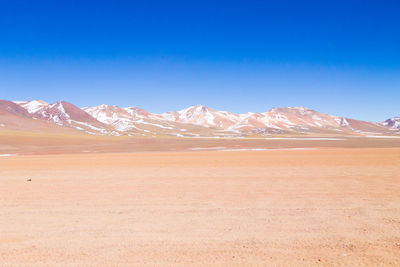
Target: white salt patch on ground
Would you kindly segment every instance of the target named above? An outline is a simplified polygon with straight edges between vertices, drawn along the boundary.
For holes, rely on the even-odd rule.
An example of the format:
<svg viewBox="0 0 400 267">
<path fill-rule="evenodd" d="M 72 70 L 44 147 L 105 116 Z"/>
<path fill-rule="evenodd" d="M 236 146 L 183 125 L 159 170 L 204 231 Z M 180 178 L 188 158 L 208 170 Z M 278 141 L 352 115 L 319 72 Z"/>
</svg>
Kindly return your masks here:
<svg viewBox="0 0 400 267">
<path fill-rule="evenodd" d="M 400 138 L 399 136 L 371 136 L 369 135 L 364 137 L 371 138 Z"/>
<path fill-rule="evenodd" d="M 0 157 L 4 157 L 17 156 L 17 154 L 0 154 Z"/>
<path fill-rule="evenodd" d="M 188 136 L 186 135 L 181 137 L 185 138 L 189 138 L 204 139 L 218 139 L 222 137 L 220 136 L 202 136 L 198 135 Z"/>
<path fill-rule="evenodd" d="M 298 138 L 282 137 L 271 138 L 273 137 L 269 138 L 263 138 L 266 140 L 345 140 L 347 139 L 339 138 Z"/>
<path fill-rule="evenodd" d="M 227 149 L 217 150 L 220 151 L 270 151 L 287 150 L 316 150 L 316 148 L 283 148 L 279 149 L 261 148 L 245 148 L 243 149 Z"/>
<path fill-rule="evenodd" d="M 222 149 L 217 151 L 260 151 L 271 150 L 271 149 L 255 148 L 257 149 L 246 148 L 244 149 Z"/>
<path fill-rule="evenodd" d="M 203 147 L 205 148 L 200 147 L 197 147 L 193 148 L 189 148 L 189 150 L 203 150 L 218 149 L 225 149 L 225 147 Z"/>
<path fill-rule="evenodd" d="M 189 148 L 189 150 L 199 151 L 200 150 L 207 150 L 226 151 L 266 151 L 285 150 L 314 150 L 317 148 L 276 148 L 278 149 L 270 148 L 238 148 L 238 149 L 222 147 L 195 147 L 193 148 Z"/>
</svg>

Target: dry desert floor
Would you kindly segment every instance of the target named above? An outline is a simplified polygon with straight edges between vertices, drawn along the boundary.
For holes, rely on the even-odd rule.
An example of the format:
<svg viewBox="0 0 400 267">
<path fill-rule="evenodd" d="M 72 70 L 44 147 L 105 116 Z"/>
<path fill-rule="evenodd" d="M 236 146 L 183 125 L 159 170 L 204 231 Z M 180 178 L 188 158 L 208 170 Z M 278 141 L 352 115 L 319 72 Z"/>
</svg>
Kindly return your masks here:
<svg viewBox="0 0 400 267">
<path fill-rule="evenodd" d="M 247 266 L 306 265 L 334 266 L 400 265 L 400 148 L 331 148 L 303 150 L 227 151 L 139 152 L 135 153 L 88 153 L 23 155 L 0 158 L 0 266 Z"/>
</svg>

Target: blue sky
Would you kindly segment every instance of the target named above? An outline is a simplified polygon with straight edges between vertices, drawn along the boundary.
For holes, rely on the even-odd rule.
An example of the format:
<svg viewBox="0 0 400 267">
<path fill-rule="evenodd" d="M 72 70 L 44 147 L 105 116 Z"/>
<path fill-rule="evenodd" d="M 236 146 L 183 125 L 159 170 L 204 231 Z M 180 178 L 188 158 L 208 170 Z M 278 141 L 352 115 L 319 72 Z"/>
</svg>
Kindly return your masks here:
<svg viewBox="0 0 400 267">
<path fill-rule="evenodd" d="M 400 1 L 233 1 L 38 1 L 0 1 L 0 98 L 9 100 L 40 99 L 50 102 L 65 100 L 82 107 L 104 103 L 125 106 L 138 106 L 155 113 L 185 108 L 190 105 L 202 104 L 215 108 L 239 113 L 249 111 L 261 112 L 277 106 L 305 106 L 327 113 L 374 121 L 380 121 L 400 113 Z"/>
</svg>

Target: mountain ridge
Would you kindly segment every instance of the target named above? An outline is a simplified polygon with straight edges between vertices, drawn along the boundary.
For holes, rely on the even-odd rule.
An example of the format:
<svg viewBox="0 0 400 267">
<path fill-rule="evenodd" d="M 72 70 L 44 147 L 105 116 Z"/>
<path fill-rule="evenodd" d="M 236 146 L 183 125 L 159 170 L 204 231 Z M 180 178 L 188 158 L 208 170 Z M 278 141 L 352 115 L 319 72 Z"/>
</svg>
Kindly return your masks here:
<svg viewBox="0 0 400 267">
<path fill-rule="evenodd" d="M 228 111 L 221 111 L 202 105 L 196 105 L 180 110 L 161 113 L 151 113 L 136 106 L 124 107 L 103 104 L 92 107 L 80 108 L 66 101 L 60 101 L 50 104 L 40 100 L 24 101 L 12 101 L 1 100 L 9 106 L 13 106 L 12 110 L 18 109 L 18 113 L 27 118 L 46 121 L 62 127 L 69 127 L 89 134 L 108 135 L 149 136 L 153 137 L 161 135 L 180 137 L 242 137 L 280 135 L 338 134 L 353 135 L 386 134 L 398 134 L 400 130 L 400 117 L 395 117 L 382 122 L 370 122 L 322 113 L 306 107 L 276 107 L 264 112 L 250 112 L 239 114 Z"/>
</svg>

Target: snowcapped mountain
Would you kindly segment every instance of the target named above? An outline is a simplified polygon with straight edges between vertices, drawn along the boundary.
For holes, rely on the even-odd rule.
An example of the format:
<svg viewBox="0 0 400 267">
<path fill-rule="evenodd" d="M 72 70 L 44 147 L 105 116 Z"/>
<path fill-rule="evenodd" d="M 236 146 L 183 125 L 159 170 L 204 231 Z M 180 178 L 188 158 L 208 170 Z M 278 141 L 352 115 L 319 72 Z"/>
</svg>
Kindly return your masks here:
<svg viewBox="0 0 400 267">
<path fill-rule="evenodd" d="M 13 101 L 20 106 L 25 109 L 30 113 L 34 113 L 40 109 L 44 107 L 49 105 L 49 104 L 43 101 L 39 100 L 34 100 L 30 101 Z"/>
<path fill-rule="evenodd" d="M 37 118 L 32 114 L 30 113 L 24 108 L 17 104 L 13 102 L 4 100 L 0 100 L 0 130 L 12 130 L 35 131 L 50 131 L 59 130 L 59 127 L 55 127 L 55 125 L 53 125 Z"/>
<path fill-rule="evenodd" d="M 83 110 L 68 102 L 62 101 L 57 102 L 52 104 L 48 104 L 42 101 L 36 100 L 34 101 L 17 101 L 16 103 L 27 110 L 26 111 L 33 116 L 33 118 L 47 121 L 55 124 L 60 126 L 69 127 L 73 128 L 80 131 L 84 131 L 85 133 L 98 135 L 107 134 L 118 134 L 104 124 L 100 122 L 84 111 Z"/>
<path fill-rule="evenodd" d="M 53 104 L 46 105 L 36 110 L 33 114 L 38 116 L 49 121 L 52 121 L 60 125 L 69 124 L 76 121 L 81 122 L 86 122 L 91 123 L 98 124 L 98 121 L 94 119 L 94 118 L 84 111 L 70 103 L 64 101 L 60 101 Z"/>
<path fill-rule="evenodd" d="M 62 101 L 51 104 L 38 100 L 28 101 L 18 101 L 12 102 L 3 100 L 0 104 L 0 113 L 6 109 L 8 114 L 13 113 L 32 120 L 46 121 L 61 127 L 69 127 L 85 133 L 105 135 L 169 136 L 188 137 L 242 137 L 258 135 L 285 134 L 300 135 L 309 134 L 344 134 L 348 135 L 387 134 L 400 129 L 400 117 L 389 119 L 381 123 L 369 122 L 325 114 L 305 107 L 286 107 L 274 108 L 268 111 L 256 113 L 252 112 L 237 114 L 226 111 L 219 111 L 202 105 L 192 106 L 185 109 L 159 114 L 154 114 L 137 107 L 128 107 L 124 108 L 102 104 L 94 107 L 88 107 L 81 109 L 68 102 Z"/>
<path fill-rule="evenodd" d="M 124 108 L 102 104 L 95 107 L 87 107 L 82 109 L 99 121 L 114 128 L 116 130 L 129 135 L 153 136 L 157 135 L 182 136 L 186 135 L 193 136 L 200 136 L 199 132 L 206 134 L 202 126 L 198 126 L 176 122 L 166 120 L 161 116 L 157 114 L 153 114 L 147 111 L 137 107 L 130 107 Z"/>
<path fill-rule="evenodd" d="M 117 106 L 110 106 L 103 104 L 99 106 L 95 107 L 82 108 L 83 110 L 94 118 L 103 123 L 109 125 L 113 126 L 116 130 L 121 131 L 131 130 L 131 129 L 135 128 L 133 124 L 132 115 L 125 110 Z"/>
<path fill-rule="evenodd" d="M 389 128 L 396 130 L 396 129 L 400 129 L 400 116 L 396 116 L 398 117 L 395 117 L 388 119 L 381 123 L 383 125 L 387 127 L 391 127 Z"/>
<path fill-rule="evenodd" d="M 274 108 L 269 111 L 262 113 L 248 113 L 240 115 L 241 121 L 231 127 L 231 129 L 253 131 L 268 133 L 288 133 L 292 132 L 303 133 L 344 132 L 355 131 L 361 132 L 366 131 L 381 131 L 387 130 L 376 123 L 366 122 L 350 119 L 343 117 L 334 116 L 318 112 L 314 110 L 303 107 L 287 107 L 283 108 Z"/>
<path fill-rule="evenodd" d="M 128 107 L 123 109 L 127 112 L 134 118 L 140 119 L 151 118 L 153 117 L 153 114 L 143 109 L 136 107 Z"/>
<path fill-rule="evenodd" d="M 223 129 L 226 129 L 233 125 L 240 120 L 239 115 L 230 112 L 224 111 L 219 111 L 200 105 L 192 106 L 188 108 L 181 110 L 173 112 L 168 112 L 160 114 L 159 118 L 171 121 L 183 123 L 188 123 L 202 126 L 207 127 L 211 127 Z"/>
<path fill-rule="evenodd" d="M 198 105 L 174 112 L 160 113 L 159 118 L 170 121 L 193 124 L 211 128 L 229 131 L 233 131 L 250 134 L 254 133 L 261 134 L 274 134 L 297 133 L 305 134 L 308 133 L 336 133 L 374 131 L 384 131 L 387 129 L 376 123 L 366 122 L 354 120 L 342 117 L 334 116 L 318 112 L 314 110 L 303 107 L 296 107 L 274 108 L 266 112 L 260 113 L 249 112 L 242 114 L 237 114 L 225 111 L 218 111 L 204 106 Z"/>
</svg>

